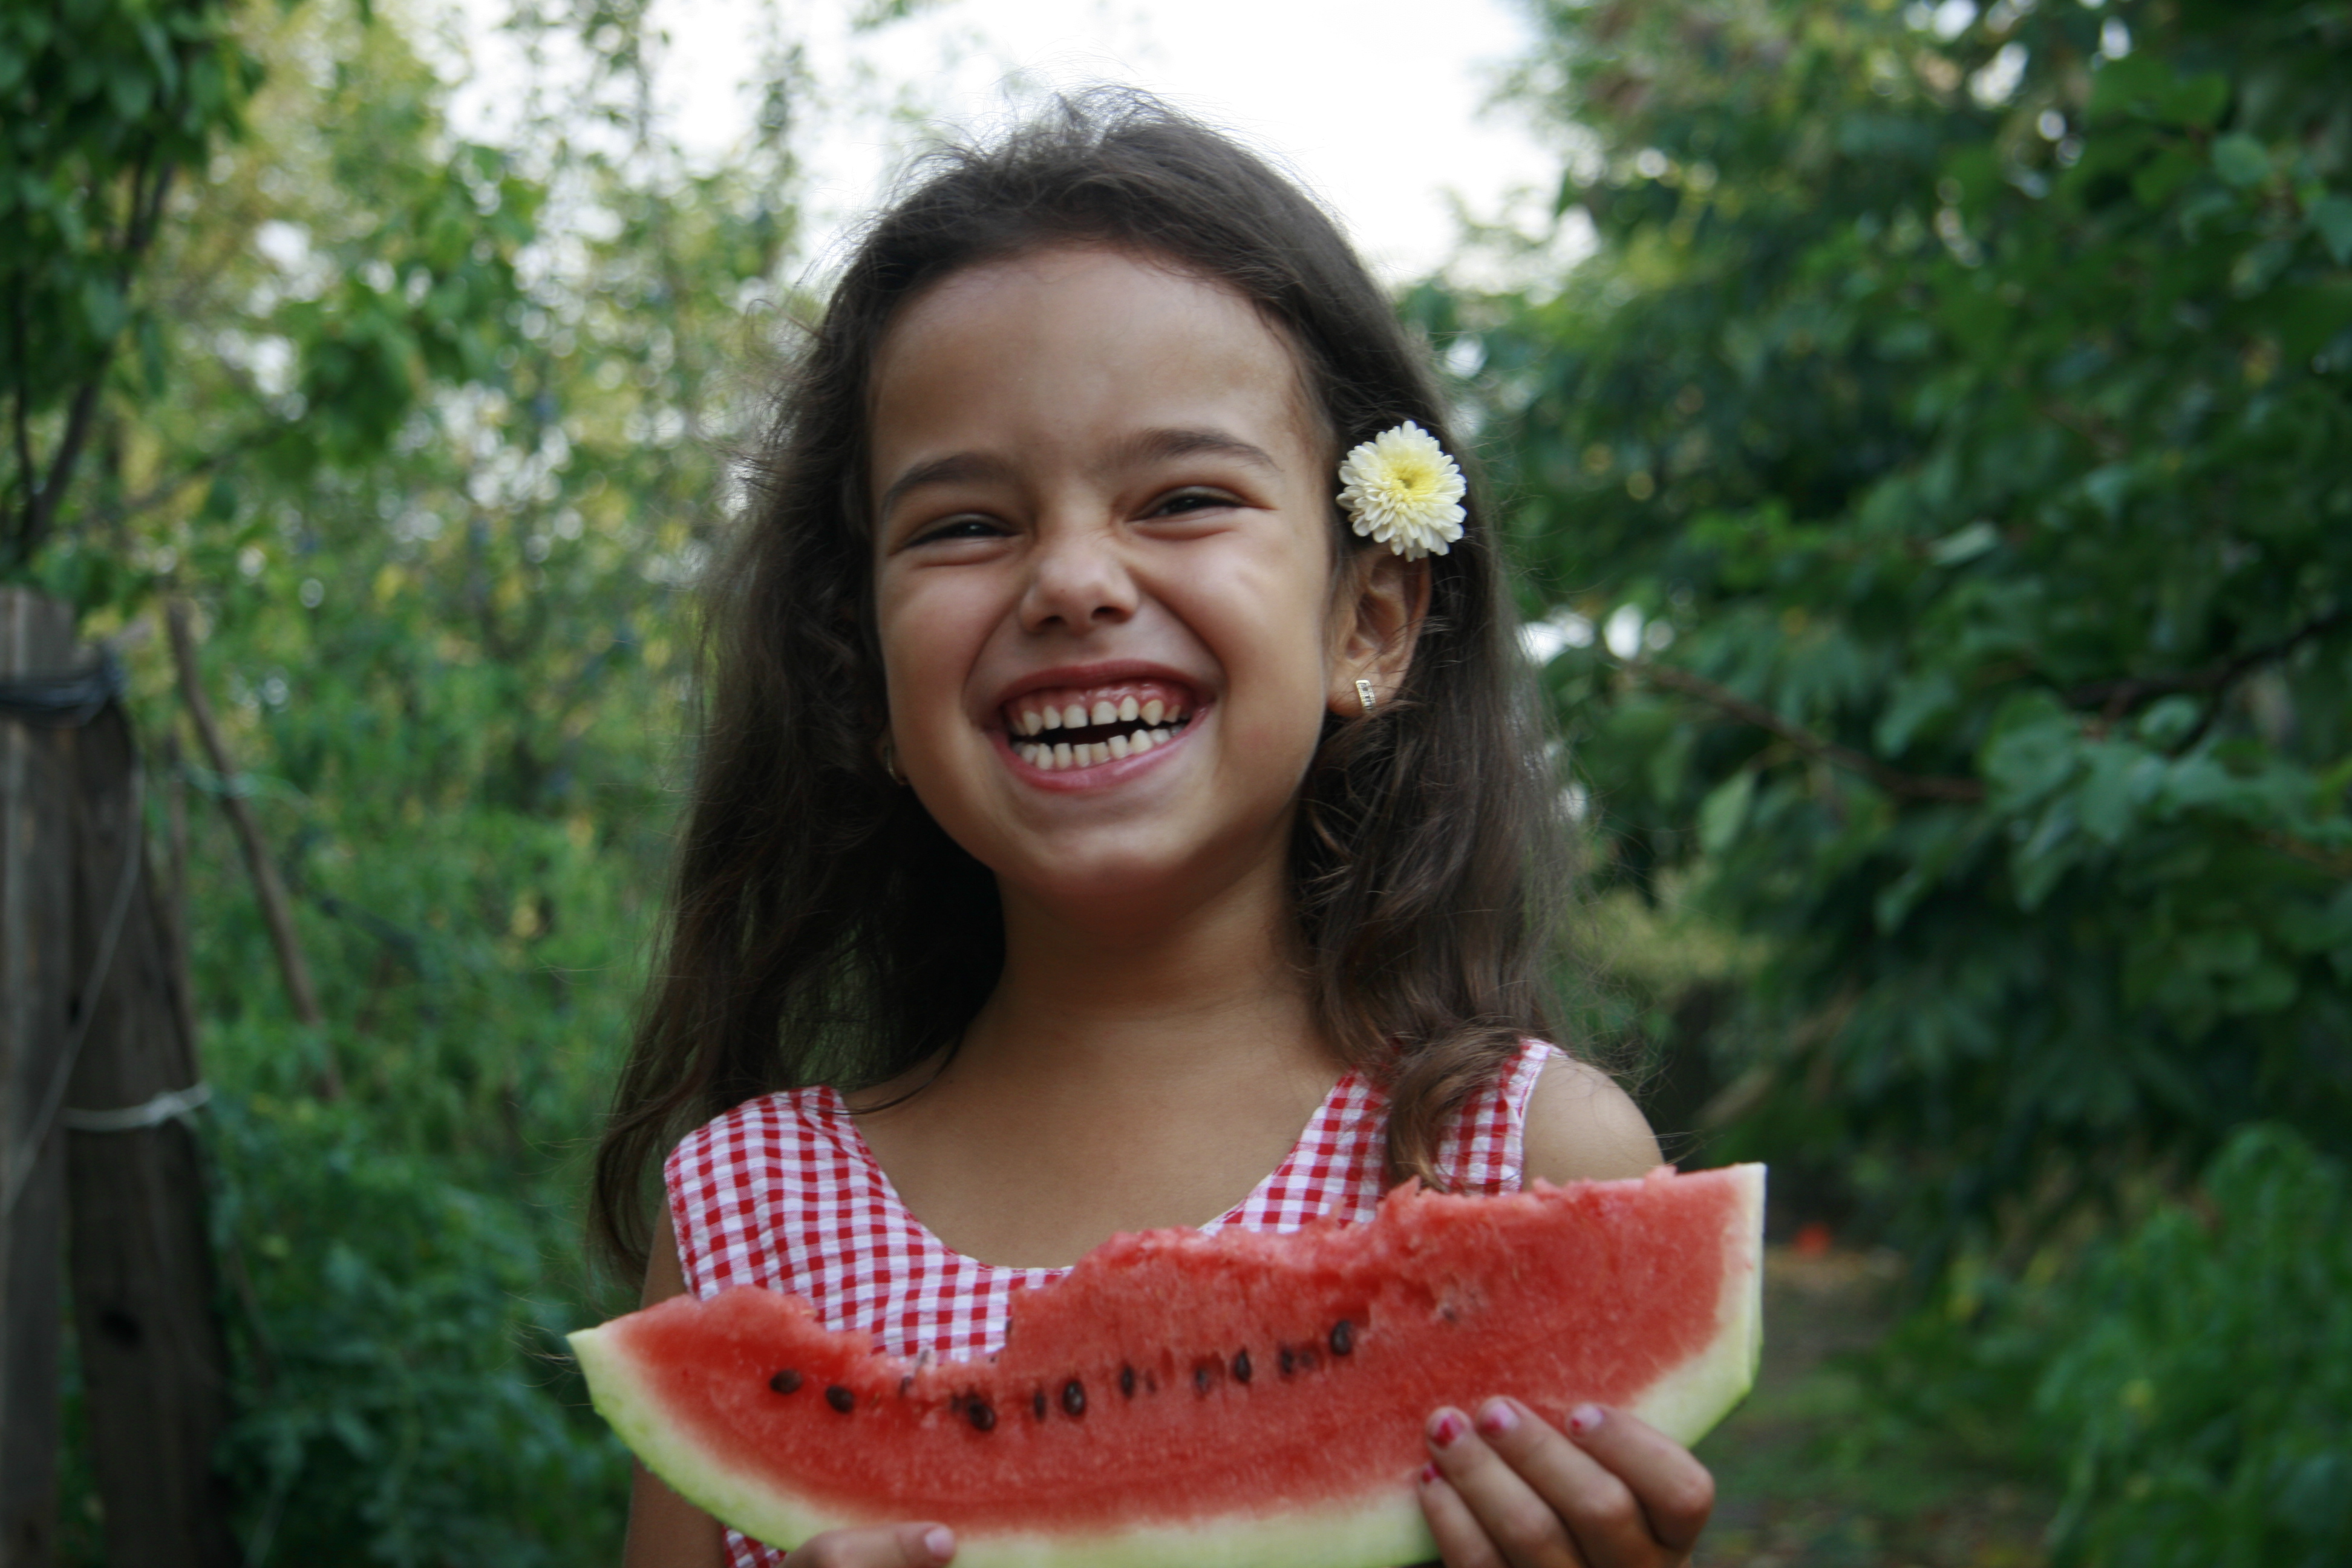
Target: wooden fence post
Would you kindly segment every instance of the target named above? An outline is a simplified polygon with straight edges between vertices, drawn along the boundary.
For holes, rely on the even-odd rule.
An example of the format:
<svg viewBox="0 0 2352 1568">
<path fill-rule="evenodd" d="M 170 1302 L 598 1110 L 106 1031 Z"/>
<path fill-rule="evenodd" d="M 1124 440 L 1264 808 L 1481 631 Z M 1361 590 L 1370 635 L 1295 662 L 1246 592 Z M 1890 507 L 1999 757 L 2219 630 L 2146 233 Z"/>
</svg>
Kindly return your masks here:
<svg viewBox="0 0 2352 1568">
<path fill-rule="evenodd" d="M 0 1568 L 48 1568 L 54 1550 L 60 1336 L 60 1236 L 64 1168 L 61 1140 L 45 1114 L 68 1028 L 72 973 L 70 752 L 64 733 L 0 717 Z M 68 606 L 21 588 L 0 587 L 0 680 L 62 672 L 72 659 L 73 624 Z"/>
<path fill-rule="evenodd" d="M 68 1235 L 83 1392 L 110 1568 L 228 1568 L 239 1559 L 213 1452 L 227 1416 L 227 1355 L 215 1305 L 204 1169 L 187 1115 L 203 1100 L 183 955 L 148 867 L 137 742 L 112 675 L 57 683 L 77 661 L 69 608 L 19 589 L 0 589 L 0 681 L 10 689 L 0 712 L 0 1568 L 48 1568 L 55 1555 L 61 1261 Z"/>
<path fill-rule="evenodd" d="M 78 733 L 76 975 L 97 972 L 111 922 L 119 926 L 61 1119 L 66 1129 L 68 1252 L 84 1401 L 110 1568 L 230 1568 L 240 1557 L 229 1527 L 227 1494 L 212 1459 L 228 1413 L 227 1352 L 216 1310 L 202 1154 L 186 1116 L 205 1094 L 179 992 L 184 973 L 146 855 L 135 737 L 120 706 L 110 708 Z"/>
</svg>

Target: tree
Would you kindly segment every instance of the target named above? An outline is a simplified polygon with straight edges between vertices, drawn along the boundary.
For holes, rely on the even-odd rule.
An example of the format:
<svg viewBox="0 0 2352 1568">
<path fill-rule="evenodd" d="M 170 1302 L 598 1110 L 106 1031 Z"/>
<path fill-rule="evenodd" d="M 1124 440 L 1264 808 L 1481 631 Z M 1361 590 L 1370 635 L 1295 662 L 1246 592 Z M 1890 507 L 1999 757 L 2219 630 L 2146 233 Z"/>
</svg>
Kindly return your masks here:
<svg viewBox="0 0 2352 1568">
<path fill-rule="evenodd" d="M 2276 1117 L 2328 1140 L 2352 1128 L 2352 104 L 2340 90 L 2352 6 L 2176 0 L 1893 6 L 1862 0 L 1551 2 L 1520 93 L 1549 114 L 1568 154 L 1559 210 L 1591 223 L 1599 248 L 1549 297 L 1419 293 L 1407 306 L 1455 352 L 1509 494 L 1550 688 L 1570 732 L 1607 878 L 1646 889 L 1686 874 L 1707 910 L 1763 944 L 1738 1026 L 1714 1043 L 1749 1113 L 1717 1152 L 1755 1149 L 1840 1171 L 1931 1266 L 1970 1239 L 2030 1237 L 2136 1171 L 2188 1171 L 2238 1121 Z"/>
<path fill-rule="evenodd" d="M 163 374 L 157 320 L 139 302 L 138 278 L 166 221 L 176 181 L 190 165 L 201 166 L 215 142 L 236 131 L 260 65 L 236 39 L 228 7 L 215 0 L 129 0 L 118 5 L 23 4 L 0 14 L 0 99 L 8 112 L 0 153 L 0 298 L 7 310 L 7 344 L 0 376 L 11 423 L 5 531 L 0 531 L 0 574 L 21 574 L 60 525 L 61 509 L 100 416 L 101 400 L 122 342 L 137 343 L 141 371 L 152 384 Z"/>
</svg>

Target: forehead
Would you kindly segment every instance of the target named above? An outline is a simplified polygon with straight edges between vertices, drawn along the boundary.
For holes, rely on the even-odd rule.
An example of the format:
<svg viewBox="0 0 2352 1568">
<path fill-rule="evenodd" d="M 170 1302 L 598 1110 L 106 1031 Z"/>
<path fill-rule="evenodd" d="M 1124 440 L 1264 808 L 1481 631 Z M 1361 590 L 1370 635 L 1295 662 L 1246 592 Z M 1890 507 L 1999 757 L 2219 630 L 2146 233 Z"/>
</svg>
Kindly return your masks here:
<svg viewBox="0 0 2352 1568">
<path fill-rule="evenodd" d="M 962 269 L 928 289 L 899 313 L 877 353 L 871 386 L 873 445 L 877 476 L 895 463 L 930 456 L 932 447 L 1062 445 L 1150 426 L 1228 426 L 1263 444 L 1282 440 L 1304 456 L 1320 451 L 1319 421 L 1310 416 L 1299 359 L 1286 335 L 1238 290 L 1152 258 L 1105 247 L 1066 246 Z"/>
</svg>

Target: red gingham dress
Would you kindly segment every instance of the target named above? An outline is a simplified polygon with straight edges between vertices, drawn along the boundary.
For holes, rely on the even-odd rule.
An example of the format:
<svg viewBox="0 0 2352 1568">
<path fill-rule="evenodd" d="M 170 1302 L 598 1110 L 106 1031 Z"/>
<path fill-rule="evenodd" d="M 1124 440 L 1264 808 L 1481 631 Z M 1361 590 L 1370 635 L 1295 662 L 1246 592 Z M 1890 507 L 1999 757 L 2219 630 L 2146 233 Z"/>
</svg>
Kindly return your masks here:
<svg viewBox="0 0 2352 1568">
<path fill-rule="evenodd" d="M 751 1100 L 683 1138 L 665 1163 L 666 1187 L 687 1287 L 700 1298 L 746 1284 L 803 1295 L 827 1330 L 864 1329 L 888 1352 L 956 1359 L 982 1358 L 1002 1347 L 1012 1290 L 1056 1281 L 1067 1269 L 988 1265 L 949 1249 L 903 1205 L 835 1089 L 822 1085 Z M 1335 1082 L 1284 1162 L 1228 1213 L 1202 1228 L 1288 1232 L 1323 1215 L 1355 1222 L 1371 1217 L 1381 1196 L 1386 1098 L 1352 1071 Z M 1556 1047 L 1529 1039 L 1491 1089 L 1472 1101 L 1441 1151 L 1439 1164 L 1460 1193 L 1504 1193 L 1521 1186 L 1525 1112 L 1538 1077 Z M 727 1540 L 730 1568 L 779 1568 L 783 1554 L 729 1529 Z"/>
</svg>

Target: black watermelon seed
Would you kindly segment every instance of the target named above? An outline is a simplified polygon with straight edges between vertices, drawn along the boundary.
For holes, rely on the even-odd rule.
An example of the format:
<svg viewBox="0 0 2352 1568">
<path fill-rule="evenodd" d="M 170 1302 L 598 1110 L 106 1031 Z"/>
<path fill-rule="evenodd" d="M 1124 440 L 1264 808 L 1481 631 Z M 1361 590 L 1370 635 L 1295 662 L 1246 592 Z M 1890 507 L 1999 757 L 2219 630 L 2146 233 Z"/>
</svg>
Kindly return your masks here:
<svg viewBox="0 0 2352 1568">
<path fill-rule="evenodd" d="M 855 1397 L 849 1390 L 840 1385 L 829 1385 L 825 1392 L 825 1400 L 837 1412 L 847 1414 L 854 1408 Z"/>
<path fill-rule="evenodd" d="M 992 1430 L 996 1421 L 995 1413 L 987 1403 L 975 1397 L 971 1400 L 966 1411 L 967 1416 L 972 1426 L 979 1431 L 985 1432 Z"/>
<path fill-rule="evenodd" d="M 1278 1371 L 1282 1376 L 1287 1377 L 1293 1374 L 1297 1367 L 1297 1357 L 1289 1346 L 1284 1345 L 1278 1349 Z"/>
<path fill-rule="evenodd" d="M 1042 1421 L 1045 1418 L 1047 1408 L 1046 1395 L 1041 1387 L 1033 1394 L 1033 1414 L 1035 1419 Z"/>
<path fill-rule="evenodd" d="M 1087 1406 L 1086 1394 L 1081 1382 L 1076 1378 L 1066 1382 L 1061 1392 L 1060 1402 L 1065 1412 L 1072 1417 L 1083 1416 Z"/>
<path fill-rule="evenodd" d="M 1136 1389 L 1136 1374 L 1132 1366 L 1122 1366 L 1118 1384 L 1124 1397 L 1132 1398 Z"/>
<path fill-rule="evenodd" d="M 1248 1353 L 1244 1348 L 1237 1353 L 1232 1364 L 1234 1375 L 1237 1381 L 1247 1384 L 1253 1378 L 1253 1368 Z"/>
<path fill-rule="evenodd" d="M 1195 1367 L 1193 1377 L 1197 1394 L 1204 1396 L 1209 1393 L 1212 1381 L 1212 1373 L 1209 1367 L 1205 1364 Z"/>
<path fill-rule="evenodd" d="M 803 1384 L 803 1376 L 798 1371 L 792 1369 L 783 1369 L 773 1373 L 769 1381 L 769 1385 L 772 1392 L 781 1394 L 788 1394 L 797 1392 Z"/>
<path fill-rule="evenodd" d="M 1328 1342 L 1333 1355 L 1346 1356 L 1351 1353 L 1353 1346 L 1353 1331 L 1351 1323 L 1346 1320 L 1340 1320 L 1330 1331 Z"/>
</svg>

